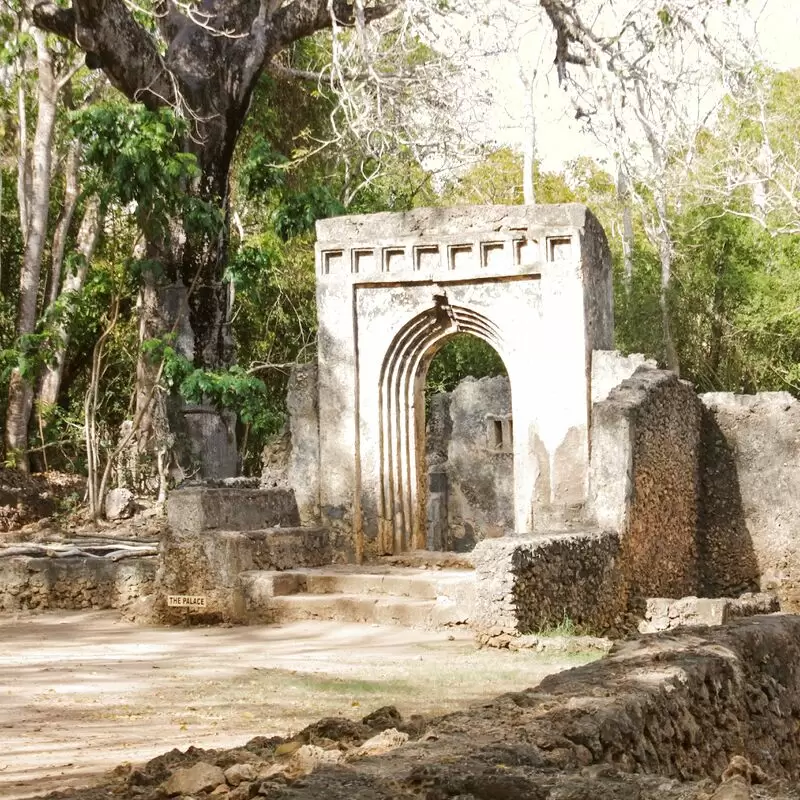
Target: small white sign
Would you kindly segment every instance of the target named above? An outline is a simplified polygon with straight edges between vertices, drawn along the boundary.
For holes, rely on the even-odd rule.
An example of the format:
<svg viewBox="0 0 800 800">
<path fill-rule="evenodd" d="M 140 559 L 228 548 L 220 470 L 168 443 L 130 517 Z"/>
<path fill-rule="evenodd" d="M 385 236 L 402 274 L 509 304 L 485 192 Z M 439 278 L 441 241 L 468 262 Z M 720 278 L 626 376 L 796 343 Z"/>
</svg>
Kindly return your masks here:
<svg viewBox="0 0 800 800">
<path fill-rule="evenodd" d="M 168 607 L 201 608 L 206 608 L 206 597 L 204 596 L 176 595 L 167 595 L 167 603 Z"/>
</svg>

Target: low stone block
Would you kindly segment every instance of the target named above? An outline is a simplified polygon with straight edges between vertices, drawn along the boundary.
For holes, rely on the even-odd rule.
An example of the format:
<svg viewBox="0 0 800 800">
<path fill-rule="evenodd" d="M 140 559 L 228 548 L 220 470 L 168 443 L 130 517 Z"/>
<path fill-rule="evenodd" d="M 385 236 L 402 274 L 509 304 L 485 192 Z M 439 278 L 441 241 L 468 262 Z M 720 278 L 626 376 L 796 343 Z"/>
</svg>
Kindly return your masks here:
<svg viewBox="0 0 800 800">
<path fill-rule="evenodd" d="M 276 527 L 292 527 L 301 524 L 293 490 L 289 489 L 259 489 L 197 486 L 173 491 L 169 494 L 167 505 L 167 517 L 170 527 L 175 531 L 198 532 L 214 530 L 227 531 L 240 531 L 257 530 Z"/>
<path fill-rule="evenodd" d="M 178 768 L 165 783 L 163 787 L 165 792 L 168 796 L 190 796 L 200 792 L 210 791 L 225 782 L 225 777 L 221 768 L 205 762 L 200 762 L 188 768 Z"/>
<path fill-rule="evenodd" d="M 321 566 L 331 562 L 331 550 L 327 530 L 320 528 L 273 528 L 253 531 L 209 531 L 199 532 L 170 529 L 162 535 L 160 549 L 160 564 L 156 580 L 156 594 L 155 613 L 160 621 L 170 623 L 182 622 L 189 612 L 196 621 L 215 622 L 245 622 L 248 618 L 245 583 L 252 580 L 252 573 L 260 571 L 279 571 L 299 567 Z M 170 595 L 202 596 L 203 604 L 190 611 L 181 607 L 170 607 L 167 600 Z M 277 587 L 267 582 L 257 588 L 269 595 Z"/>
<path fill-rule="evenodd" d="M 586 632 L 601 634 L 615 628 L 627 610 L 627 595 L 619 564 L 619 538 L 615 533 L 585 532 L 556 533 L 483 540 L 473 551 L 476 578 L 475 595 L 471 625 L 480 634 L 494 636 L 494 631 L 517 635 L 530 633 L 557 626 L 567 619 Z"/>
</svg>

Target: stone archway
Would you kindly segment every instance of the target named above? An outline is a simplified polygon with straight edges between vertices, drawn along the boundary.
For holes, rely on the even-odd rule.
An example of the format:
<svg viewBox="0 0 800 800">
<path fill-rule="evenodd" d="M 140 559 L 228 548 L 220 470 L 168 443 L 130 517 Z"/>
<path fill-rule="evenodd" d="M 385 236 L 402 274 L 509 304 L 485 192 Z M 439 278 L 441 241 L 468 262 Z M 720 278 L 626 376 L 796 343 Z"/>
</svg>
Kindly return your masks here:
<svg viewBox="0 0 800 800">
<path fill-rule="evenodd" d="M 393 340 L 386 355 L 381 374 L 379 392 L 380 416 L 381 509 L 380 526 L 381 546 L 384 552 L 402 552 L 409 549 L 424 549 L 426 537 L 425 503 L 426 475 L 419 469 L 424 460 L 424 383 L 428 365 L 444 341 L 459 333 L 470 333 L 491 345 L 505 362 L 508 357 L 500 328 L 479 311 L 459 305 L 450 305 L 446 294 L 435 295 L 433 305 L 406 323 Z"/>
<path fill-rule="evenodd" d="M 317 222 L 318 422 L 319 517 L 331 527 L 334 545 L 344 558 L 357 560 L 424 545 L 418 464 L 419 416 L 414 414 L 427 362 L 444 340 L 458 332 L 472 333 L 495 347 L 505 364 L 512 390 L 514 500 L 514 533 L 527 533 L 581 517 L 588 495 L 591 351 L 613 346 L 613 316 L 610 255 L 602 228 L 588 210 L 578 205 L 523 207 L 483 206 L 345 217 Z"/>
</svg>

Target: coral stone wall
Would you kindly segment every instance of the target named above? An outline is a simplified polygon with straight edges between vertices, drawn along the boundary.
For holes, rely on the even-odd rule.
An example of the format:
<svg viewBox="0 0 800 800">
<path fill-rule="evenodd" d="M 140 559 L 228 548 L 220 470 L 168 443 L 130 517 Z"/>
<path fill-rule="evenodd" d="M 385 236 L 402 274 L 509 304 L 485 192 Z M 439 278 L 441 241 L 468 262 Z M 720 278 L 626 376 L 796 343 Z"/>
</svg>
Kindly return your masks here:
<svg viewBox="0 0 800 800">
<path fill-rule="evenodd" d="M 0 560 L 0 611 L 59 609 L 68 610 L 122 608 L 138 598 L 152 593 L 157 559 L 151 557 L 115 562 L 100 558 L 33 558 L 20 556 Z"/>
<path fill-rule="evenodd" d="M 800 778 L 800 741 L 796 733 L 800 711 L 800 618 L 774 615 L 742 621 L 723 628 L 653 636 L 621 644 L 606 659 L 547 677 L 540 684 L 436 718 L 423 720 L 424 736 L 412 731 L 412 741 L 383 754 L 351 760 L 345 767 L 321 765 L 299 781 L 253 783 L 241 791 L 260 792 L 287 800 L 387 800 L 400 797 L 499 800 L 684 800 L 740 800 L 796 797 L 796 784 L 776 785 L 774 780 Z M 309 734 L 330 719 L 295 737 L 298 744 L 309 741 Z M 711 778 L 713 782 L 687 783 Z"/>
<path fill-rule="evenodd" d="M 777 593 L 785 610 L 800 611 L 800 402 L 787 393 L 763 393 L 755 395 L 733 395 L 726 392 L 701 395 L 704 407 L 703 428 L 702 475 L 703 502 L 700 531 L 704 583 L 706 592 L 713 595 L 734 593 L 755 588 Z"/>
<path fill-rule="evenodd" d="M 612 390 L 606 400 L 593 405 L 591 476 L 593 511 L 600 528 L 619 532 L 621 563 L 630 597 L 681 597 L 697 593 L 699 584 L 697 536 L 700 495 L 699 461 L 701 405 L 690 384 L 679 380 L 675 373 L 644 368 Z"/>
<path fill-rule="evenodd" d="M 627 595 L 619 561 L 620 539 L 615 533 L 582 532 L 510 537 L 482 541 L 474 550 L 473 557 L 476 573 L 476 590 L 471 625 L 482 643 L 501 644 L 512 636 L 537 632 L 559 625 L 566 619 L 592 633 L 603 633 L 620 628 L 627 609 Z"/>
<path fill-rule="evenodd" d="M 504 376 L 479 379 L 465 378 L 450 394 L 435 396 L 427 424 L 428 431 L 426 459 L 429 471 L 429 528 L 439 524 L 438 516 L 442 517 L 442 531 L 436 549 L 469 552 L 482 539 L 502 536 L 514 531 L 514 502 L 511 392 L 508 378 Z M 442 505 L 433 508 L 431 502 Z"/>
</svg>

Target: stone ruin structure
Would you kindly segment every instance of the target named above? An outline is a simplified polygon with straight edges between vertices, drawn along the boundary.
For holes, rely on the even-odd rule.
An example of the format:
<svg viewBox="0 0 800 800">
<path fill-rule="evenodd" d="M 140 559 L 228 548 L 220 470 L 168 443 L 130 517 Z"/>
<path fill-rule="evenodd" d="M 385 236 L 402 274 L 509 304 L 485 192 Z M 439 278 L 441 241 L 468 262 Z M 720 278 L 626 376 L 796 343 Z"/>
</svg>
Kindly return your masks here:
<svg viewBox="0 0 800 800">
<path fill-rule="evenodd" d="M 321 519 L 334 529 L 345 529 L 340 546 L 355 560 L 425 548 L 427 477 L 424 473 L 424 387 L 428 365 L 442 345 L 458 333 L 469 333 L 489 343 L 504 361 L 511 386 L 511 417 L 492 421 L 490 435 L 507 440 L 513 457 L 513 531 L 526 534 L 579 514 L 587 503 L 589 450 L 591 353 L 612 347 L 613 331 L 611 260 L 602 227 L 584 206 L 438 208 L 341 218 L 318 222 L 318 487 L 306 474 L 304 490 L 318 496 Z"/>
<path fill-rule="evenodd" d="M 170 595 L 203 597 L 191 612 L 197 620 L 272 620 L 320 617 L 431 626 L 470 624 L 482 643 L 522 646 L 527 637 L 567 619 L 587 632 L 619 635 L 632 629 L 659 630 L 772 610 L 799 608 L 800 403 L 786 393 L 697 395 L 689 384 L 640 357 L 613 352 L 613 310 L 610 255 L 603 230 L 591 212 L 579 205 L 529 207 L 470 207 L 346 217 L 318 222 L 316 252 L 319 347 L 317 363 L 296 368 L 289 382 L 287 435 L 273 451 L 261 488 L 206 484 L 176 489 L 168 500 L 169 531 L 161 541 L 157 573 L 140 584 L 151 596 L 148 614 L 166 622 L 184 620 L 188 611 L 168 604 Z M 427 367 L 442 345 L 462 332 L 478 337 L 498 351 L 508 376 L 467 382 L 433 403 L 426 421 L 424 390 Z M 20 606 L 19 598 L 49 599 L 47 572 L 32 562 L 8 577 L 16 592 L 0 597 L 5 608 Z M 61 589 L 55 605 L 71 602 Z"/>
</svg>

